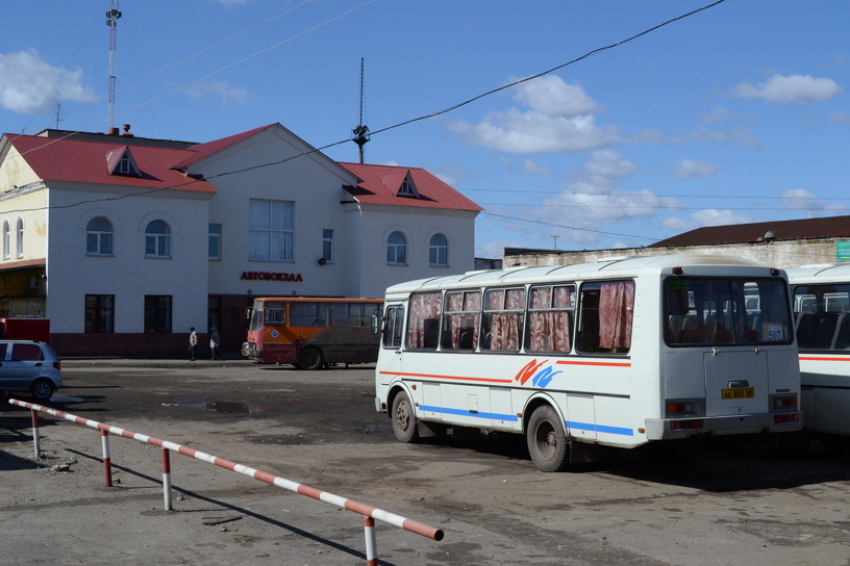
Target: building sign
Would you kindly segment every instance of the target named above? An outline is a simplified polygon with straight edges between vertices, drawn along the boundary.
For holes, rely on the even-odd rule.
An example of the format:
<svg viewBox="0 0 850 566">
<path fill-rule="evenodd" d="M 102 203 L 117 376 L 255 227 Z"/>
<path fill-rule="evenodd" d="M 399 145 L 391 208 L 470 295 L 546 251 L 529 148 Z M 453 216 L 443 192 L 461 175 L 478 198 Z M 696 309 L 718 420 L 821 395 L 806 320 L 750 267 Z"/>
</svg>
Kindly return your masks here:
<svg viewBox="0 0 850 566">
<path fill-rule="evenodd" d="M 840 241 L 836 243 L 836 261 L 839 262 L 846 261 L 850 261 L 850 241 Z"/>
<path fill-rule="evenodd" d="M 266 272 L 246 272 L 248 271 L 242 273 L 241 280 L 273 281 L 290 282 L 301 282 L 303 281 L 301 273 L 292 274 L 294 273 Z"/>
</svg>

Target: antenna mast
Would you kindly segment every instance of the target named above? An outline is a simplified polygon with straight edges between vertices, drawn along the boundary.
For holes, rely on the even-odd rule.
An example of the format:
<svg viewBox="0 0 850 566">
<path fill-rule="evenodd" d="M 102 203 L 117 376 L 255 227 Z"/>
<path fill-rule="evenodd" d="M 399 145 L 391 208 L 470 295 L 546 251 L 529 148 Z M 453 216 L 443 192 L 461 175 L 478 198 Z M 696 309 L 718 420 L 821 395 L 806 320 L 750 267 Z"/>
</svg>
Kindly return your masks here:
<svg viewBox="0 0 850 566">
<path fill-rule="evenodd" d="M 107 124 L 108 132 L 112 132 L 114 126 L 115 112 L 115 99 L 116 91 L 115 84 L 116 80 L 117 42 L 117 20 L 122 16 L 121 12 L 117 10 L 117 0 L 110 0 L 110 9 L 106 14 L 107 19 L 106 23 L 109 28 L 109 67 L 108 90 L 108 115 Z"/>
<path fill-rule="evenodd" d="M 352 140 L 358 145 L 359 151 L 359 161 L 362 165 L 364 162 L 364 154 L 363 147 L 370 139 L 369 132 L 369 128 L 363 124 L 363 112 L 364 90 L 365 71 L 364 70 L 364 59 L 361 57 L 361 75 L 360 98 L 360 107 L 359 124 L 356 128 L 352 130 L 353 136 Z"/>
</svg>

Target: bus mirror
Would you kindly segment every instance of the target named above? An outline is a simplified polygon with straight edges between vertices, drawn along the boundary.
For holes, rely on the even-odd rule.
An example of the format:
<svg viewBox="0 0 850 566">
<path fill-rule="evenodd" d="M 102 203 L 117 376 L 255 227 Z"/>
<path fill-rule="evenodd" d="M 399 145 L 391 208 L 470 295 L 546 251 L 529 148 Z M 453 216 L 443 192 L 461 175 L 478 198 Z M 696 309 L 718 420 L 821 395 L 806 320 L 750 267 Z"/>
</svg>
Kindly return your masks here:
<svg viewBox="0 0 850 566">
<path fill-rule="evenodd" d="M 377 335 L 378 333 L 378 315 L 374 312 L 371 317 L 371 330 L 373 335 Z"/>
</svg>

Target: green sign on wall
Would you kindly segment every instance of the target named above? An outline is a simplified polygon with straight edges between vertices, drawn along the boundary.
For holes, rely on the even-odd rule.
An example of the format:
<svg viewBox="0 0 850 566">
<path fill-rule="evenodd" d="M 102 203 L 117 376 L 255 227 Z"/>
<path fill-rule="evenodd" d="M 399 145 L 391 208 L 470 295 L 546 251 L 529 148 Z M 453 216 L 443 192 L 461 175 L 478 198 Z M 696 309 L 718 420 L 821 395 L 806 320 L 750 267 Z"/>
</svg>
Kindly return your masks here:
<svg viewBox="0 0 850 566">
<path fill-rule="evenodd" d="M 836 261 L 840 262 L 845 261 L 850 261 L 850 241 L 840 241 L 836 243 Z"/>
</svg>

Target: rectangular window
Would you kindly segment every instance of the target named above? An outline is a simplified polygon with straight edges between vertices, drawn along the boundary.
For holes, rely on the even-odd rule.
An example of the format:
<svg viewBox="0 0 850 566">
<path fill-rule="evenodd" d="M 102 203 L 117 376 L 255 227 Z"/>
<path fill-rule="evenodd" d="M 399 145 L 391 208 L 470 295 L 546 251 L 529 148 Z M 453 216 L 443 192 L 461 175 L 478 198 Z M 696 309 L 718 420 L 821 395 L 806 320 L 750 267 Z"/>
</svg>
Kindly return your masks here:
<svg viewBox="0 0 850 566">
<path fill-rule="evenodd" d="M 361 310 L 361 305 L 358 303 L 354 304 L 348 303 L 332 303 L 329 305 L 330 323 L 330 327 L 347 327 L 351 328 L 360 326 Z"/>
<path fill-rule="evenodd" d="M 631 339 L 635 285 L 633 281 L 612 281 L 601 283 L 589 283 L 582 285 L 580 292 L 580 313 L 579 326 L 576 337 L 576 351 L 587 353 L 628 353 L 631 343 Z"/>
<path fill-rule="evenodd" d="M 145 297 L 144 328 L 146 333 L 172 333 L 172 296 L 146 295 Z"/>
<path fill-rule="evenodd" d="M 824 350 L 850 350 L 850 284 L 802 285 L 795 288 L 794 309 L 797 321 L 797 334 L 798 346 L 801 351 Z"/>
<path fill-rule="evenodd" d="M 440 292 L 413 294 L 410 299 L 410 316 L 407 329 L 406 344 L 408 349 L 436 350 L 439 340 L 439 331 L 442 303 L 442 296 Z"/>
<path fill-rule="evenodd" d="M 329 229 L 323 229 L 323 239 L 322 258 L 327 262 L 333 262 L 333 239 L 334 231 Z"/>
<path fill-rule="evenodd" d="M 267 200 L 251 199 L 249 213 L 249 259 L 257 261 L 294 261 L 294 202 Z"/>
<path fill-rule="evenodd" d="M 384 325 L 382 345 L 386 348 L 398 349 L 401 345 L 404 313 L 404 308 L 400 306 L 394 306 L 387 309 Z"/>
<path fill-rule="evenodd" d="M 323 327 L 327 325 L 328 318 L 327 313 L 327 303 L 311 302 L 305 302 L 301 303 L 290 303 L 290 326 L 315 327 Z"/>
<path fill-rule="evenodd" d="M 478 341 L 478 325 L 480 316 L 481 298 L 481 291 L 459 291 L 446 293 L 446 304 L 444 312 L 442 350 L 476 350 Z"/>
<path fill-rule="evenodd" d="M 575 287 L 570 285 L 546 286 L 536 286 L 531 288 L 526 343 L 526 352 L 547 352 L 568 353 L 571 348 L 571 340 L 575 299 Z"/>
<path fill-rule="evenodd" d="M 664 286 L 664 310 L 665 318 L 664 340 L 668 345 L 686 347 L 701 347 L 707 344 L 738 344 L 789 343 L 793 340 L 786 288 L 784 281 L 777 279 L 748 280 L 710 279 L 695 279 L 683 277 L 665 279 Z"/>
<path fill-rule="evenodd" d="M 208 247 L 208 259 L 213 260 L 221 260 L 221 248 L 222 224 L 209 224 Z"/>
<path fill-rule="evenodd" d="M 526 298 L 526 290 L 522 288 L 514 288 L 512 289 L 492 289 L 486 291 L 482 324 L 483 338 L 481 344 L 482 350 L 513 352 L 519 352 L 523 331 L 523 322 Z"/>
<path fill-rule="evenodd" d="M 85 333 L 114 333 L 114 295 L 85 295 Z"/>
</svg>

